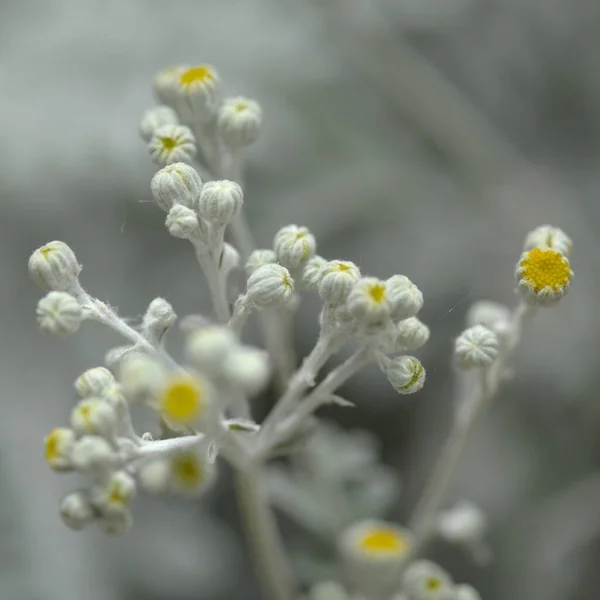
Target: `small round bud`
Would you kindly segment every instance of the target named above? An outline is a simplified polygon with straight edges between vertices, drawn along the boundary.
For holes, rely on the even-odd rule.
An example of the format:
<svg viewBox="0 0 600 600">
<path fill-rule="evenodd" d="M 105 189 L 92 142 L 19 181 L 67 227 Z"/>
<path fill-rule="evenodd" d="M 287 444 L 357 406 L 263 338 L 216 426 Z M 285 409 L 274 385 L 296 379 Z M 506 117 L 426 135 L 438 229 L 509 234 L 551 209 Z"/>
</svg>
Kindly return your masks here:
<svg viewBox="0 0 600 600">
<path fill-rule="evenodd" d="M 403 584 L 404 590 L 410 600 L 454 600 L 453 582 L 450 577 L 442 568 L 430 561 L 424 560 L 416 560 L 406 570 L 403 577 Z"/>
<path fill-rule="evenodd" d="M 269 264 L 261 267 L 252 273 L 248 279 L 247 286 L 247 296 L 250 302 L 259 307 L 266 307 L 277 306 L 286 303 L 291 299 L 294 289 L 294 283 L 287 269 L 277 264 Z"/>
<path fill-rule="evenodd" d="M 116 416 L 113 409 L 99 397 L 94 397 L 81 400 L 72 411 L 70 422 L 77 435 L 96 434 L 104 436 L 110 435 L 113 431 L 116 423 Z"/>
<path fill-rule="evenodd" d="M 474 303 L 469 309 L 466 316 L 466 322 L 467 326 L 482 325 L 497 333 L 496 329 L 504 330 L 510 326 L 511 316 L 511 310 L 506 306 L 492 301 L 482 300 Z"/>
<path fill-rule="evenodd" d="M 115 378 L 109 370 L 103 367 L 96 367 L 87 370 L 78 377 L 74 383 L 75 390 L 80 398 L 86 398 L 92 396 L 101 396 L 104 391 L 115 384 Z"/>
<path fill-rule="evenodd" d="M 477 590 L 471 586 L 467 584 L 462 584 L 456 586 L 454 590 L 455 595 L 453 600 L 481 600 L 481 596 Z"/>
<path fill-rule="evenodd" d="M 155 130 L 165 125 L 176 125 L 179 121 L 176 113 L 171 107 L 164 105 L 163 105 L 150 108 L 143 113 L 139 126 L 140 135 L 145 142 L 149 142 L 153 135 Z"/>
<path fill-rule="evenodd" d="M 262 123 L 262 111 L 258 103 L 252 100 L 242 97 L 225 99 L 218 110 L 217 125 L 219 134 L 225 143 L 232 148 L 241 148 L 247 146 L 258 139 Z"/>
<path fill-rule="evenodd" d="M 425 345 L 430 336 L 430 331 L 428 326 L 423 323 L 416 317 L 411 317 L 398 322 L 395 328 L 396 332 L 396 346 L 401 347 L 405 350 L 415 350 Z"/>
<path fill-rule="evenodd" d="M 328 263 L 322 256 L 314 256 L 309 259 L 304 267 L 302 274 L 302 281 L 307 288 L 313 291 L 318 291 L 323 272 L 323 267 Z"/>
<path fill-rule="evenodd" d="M 177 103 L 178 111 L 184 113 L 185 120 L 205 122 L 212 119 L 218 106 L 220 87 L 219 75 L 214 67 L 205 64 L 187 68 L 179 74 L 177 85 Z"/>
<path fill-rule="evenodd" d="M 253 348 L 244 347 L 236 349 L 227 356 L 223 364 L 223 375 L 230 383 L 239 388 L 248 394 L 253 395 L 263 390 L 269 382 L 271 371 L 269 357 L 267 353 Z"/>
<path fill-rule="evenodd" d="M 81 530 L 94 521 L 95 516 L 93 508 L 86 494 L 81 491 L 67 494 L 62 500 L 60 504 L 60 515 L 62 520 L 66 526 L 75 531 Z"/>
<path fill-rule="evenodd" d="M 193 333 L 188 337 L 187 344 L 187 353 L 190 360 L 199 366 L 204 370 L 212 370 L 220 368 L 226 358 L 236 347 L 238 342 L 236 337 L 232 331 L 225 327 L 216 325 L 211 325 L 198 330 Z"/>
<path fill-rule="evenodd" d="M 53 469 L 59 471 L 72 469 L 72 464 L 70 456 L 75 440 L 75 434 L 71 429 L 63 428 L 54 428 L 44 440 L 44 456 L 49 466 Z"/>
<path fill-rule="evenodd" d="M 498 336 L 488 328 L 481 325 L 476 325 L 462 332 L 455 342 L 455 346 L 454 355 L 457 366 L 462 369 L 483 368 L 489 366 L 496 360 L 499 350 L 499 343 Z"/>
<path fill-rule="evenodd" d="M 187 70 L 187 66 L 178 66 L 164 69 L 155 76 L 153 86 L 155 95 L 159 102 L 167 106 L 175 107 L 177 100 L 177 91 L 179 79 L 182 73 Z"/>
<path fill-rule="evenodd" d="M 71 455 L 73 465 L 76 469 L 84 471 L 99 470 L 109 469 L 118 461 L 118 457 L 104 438 L 93 435 L 85 435 L 74 444 Z"/>
<path fill-rule="evenodd" d="M 391 317 L 398 320 L 403 320 L 415 316 L 421 309 L 423 305 L 423 296 L 421 291 L 412 283 L 410 279 L 402 275 L 395 275 L 386 280 L 386 289 L 391 305 Z"/>
<path fill-rule="evenodd" d="M 30 276 L 39 287 L 47 291 L 69 291 L 77 285 L 81 268 L 74 253 L 68 245 L 60 241 L 53 241 L 35 250 L 29 259 L 28 266 Z"/>
<path fill-rule="evenodd" d="M 357 321 L 367 324 L 374 324 L 382 322 L 389 318 L 391 310 L 391 304 L 387 291 L 386 282 L 372 277 L 360 279 L 353 287 L 347 299 L 346 304 L 349 312 Z"/>
<path fill-rule="evenodd" d="M 154 200 L 160 208 L 167 212 L 172 208 L 174 204 L 180 204 L 189 208 L 195 208 L 202 188 L 202 181 L 196 170 L 192 167 L 184 163 L 174 163 L 159 170 L 152 179 L 151 184 L 151 189 Z"/>
<path fill-rule="evenodd" d="M 573 274 L 568 259 L 558 251 L 550 249 L 533 248 L 533 249 L 523 253 L 517 265 L 516 274 L 519 292 L 529 304 L 546 307 L 556 304 L 568 291 Z"/>
<path fill-rule="evenodd" d="M 360 271 L 354 263 L 347 261 L 332 260 L 328 262 L 323 266 L 320 274 L 316 278 L 320 278 L 319 285 L 319 294 L 326 304 L 340 304 L 345 302 L 353 287 L 360 280 Z"/>
<path fill-rule="evenodd" d="M 193 210 L 182 205 L 177 204 L 172 207 L 167 216 L 165 223 L 166 227 L 172 236 L 182 239 L 190 239 L 198 229 L 198 220 L 196 214 Z"/>
<path fill-rule="evenodd" d="M 84 319 L 81 306 L 75 298 L 66 292 L 58 291 L 51 291 L 39 301 L 36 312 L 39 325 L 42 330 L 49 333 L 64 335 L 76 333 Z"/>
<path fill-rule="evenodd" d="M 194 494 L 205 491 L 214 478 L 215 472 L 214 463 L 208 459 L 207 454 L 197 451 L 187 451 L 175 454 L 171 457 L 169 462 L 170 474 L 170 486 L 173 491 L 184 494 Z"/>
<path fill-rule="evenodd" d="M 438 532 L 442 538 L 450 543 L 465 545 L 467 546 L 481 543 L 484 539 L 487 527 L 487 520 L 484 514 L 475 504 L 463 500 L 451 509 L 441 512 L 438 517 L 437 526 Z"/>
<path fill-rule="evenodd" d="M 523 250 L 528 251 L 537 248 L 554 250 L 568 258 L 572 250 L 573 242 L 565 232 L 558 228 L 548 225 L 543 225 L 529 232 L 526 237 Z"/>
<path fill-rule="evenodd" d="M 164 166 L 175 163 L 190 163 L 196 154 L 196 140 L 190 128 L 183 125 L 163 125 L 154 131 L 153 135 L 148 145 L 148 149 L 152 159 L 157 165 Z"/>
<path fill-rule="evenodd" d="M 280 263 L 288 269 L 293 269 L 297 268 L 304 263 L 315 253 L 316 247 L 316 240 L 306 227 L 300 227 L 296 225 L 289 225 L 280 229 L 276 234 L 274 238 L 274 250 Z"/>
<path fill-rule="evenodd" d="M 256 249 L 250 255 L 246 263 L 245 268 L 247 275 L 250 275 L 260 267 L 264 266 L 264 265 L 277 263 L 277 257 L 274 251 L 269 249 Z"/>
<path fill-rule="evenodd" d="M 123 512 L 134 497 L 136 490 L 135 482 L 133 478 L 124 471 L 118 471 L 111 474 L 105 482 L 100 486 L 95 486 L 91 491 L 91 501 L 93 505 L 105 515 L 110 514 L 117 514 Z"/>
<path fill-rule="evenodd" d="M 110 535 L 119 536 L 123 535 L 129 532 L 133 523 L 131 513 L 127 508 L 122 511 L 117 513 L 106 515 L 98 520 L 98 526 L 106 533 Z"/>
<path fill-rule="evenodd" d="M 221 225 L 225 225 L 231 222 L 236 215 L 240 212 L 243 202 L 243 193 L 241 187 L 236 182 L 225 180 L 220 181 L 213 181 L 206 183 L 203 187 L 198 200 L 198 213 L 208 221 Z"/>
<path fill-rule="evenodd" d="M 170 303 L 162 298 L 156 298 L 150 304 L 143 318 L 142 325 L 142 331 L 145 337 L 154 343 L 158 343 L 163 337 L 167 330 L 175 323 L 177 316 Z"/>
<path fill-rule="evenodd" d="M 391 384 L 398 393 L 403 394 L 411 394 L 419 391 L 423 388 L 426 376 L 425 369 L 417 358 L 410 356 L 400 356 L 392 359 L 385 365 L 384 370 L 386 376 Z"/>
<path fill-rule="evenodd" d="M 159 494 L 165 492 L 168 487 L 170 475 L 170 470 L 169 463 L 165 460 L 159 459 L 157 460 L 152 460 L 144 464 L 138 471 L 138 478 L 140 486 L 145 492 L 152 494 Z"/>
</svg>

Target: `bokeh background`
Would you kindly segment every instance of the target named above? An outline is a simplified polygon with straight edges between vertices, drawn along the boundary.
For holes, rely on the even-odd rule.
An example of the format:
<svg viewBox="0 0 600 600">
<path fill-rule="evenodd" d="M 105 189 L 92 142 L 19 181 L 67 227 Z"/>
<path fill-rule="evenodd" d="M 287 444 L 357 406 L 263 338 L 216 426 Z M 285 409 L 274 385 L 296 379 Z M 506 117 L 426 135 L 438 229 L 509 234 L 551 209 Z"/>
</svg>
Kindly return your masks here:
<svg viewBox="0 0 600 600">
<path fill-rule="evenodd" d="M 246 210 L 260 245 L 267 246 L 278 227 L 293 222 L 312 228 L 323 256 L 353 260 L 375 277 L 404 272 L 423 290 L 426 302 L 420 317 L 432 327 L 432 339 L 419 355 L 429 372 L 428 384 L 417 397 L 398 397 L 377 371 L 366 370 L 342 391 L 358 408 L 328 410 L 325 416 L 350 429 L 370 429 L 380 442 L 382 461 L 397 471 L 404 491 L 389 516 L 404 523 L 417 499 L 449 426 L 452 405 L 451 347 L 470 303 L 483 297 L 514 304 L 513 270 L 526 232 L 536 225 L 550 223 L 564 228 L 575 241 L 573 290 L 560 306 L 539 315 L 530 328 L 515 360 L 515 372 L 469 444 L 451 494 L 476 500 L 489 516 L 495 561 L 483 568 L 474 566 L 464 554 L 441 545 L 433 553 L 459 580 L 474 582 L 486 600 L 578 600 L 597 596 L 600 520 L 598 327 L 600 190 L 600 5 L 594 0 L 112 0 L 3 0 L 0 4 L 0 368 L 0 597 L 4 600 L 246 600 L 260 596 L 243 541 L 227 472 L 202 502 L 138 499 L 133 532 L 124 539 L 107 539 L 98 532 L 72 533 L 61 524 L 56 505 L 73 482 L 48 471 L 41 457 L 41 440 L 49 429 L 65 422 L 73 401 L 72 382 L 83 369 L 97 365 L 117 339 L 92 324 L 64 341 L 40 335 L 33 316 L 40 293 L 27 278 L 26 260 L 33 249 L 54 238 L 70 243 L 84 267 L 82 281 L 89 291 L 119 307 L 121 314 L 138 318 L 153 297 L 164 295 L 180 314 L 207 311 L 207 294 L 189 247 L 164 231 L 163 215 L 151 202 L 149 182 L 155 170 L 136 131 L 141 112 L 153 104 L 150 85 L 156 71 L 173 64 L 209 62 L 219 67 L 227 92 L 258 98 L 265 111 L 264 137 L 248 152 Z M 297 316 L 296 343 L 299 355 L 309 351 L 317 333 L 317 305 L 309 300 Z"/>
</svg>

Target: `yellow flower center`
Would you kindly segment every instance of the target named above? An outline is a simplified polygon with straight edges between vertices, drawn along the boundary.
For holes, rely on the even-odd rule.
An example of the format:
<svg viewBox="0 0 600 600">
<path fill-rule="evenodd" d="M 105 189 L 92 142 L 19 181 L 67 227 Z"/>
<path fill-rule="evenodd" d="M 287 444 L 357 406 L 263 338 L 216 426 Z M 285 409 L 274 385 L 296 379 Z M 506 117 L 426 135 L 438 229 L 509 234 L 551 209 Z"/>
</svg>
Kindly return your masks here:
<svg viewBox="0 0 600 600">
<path fill-rule="evenodd" d="M 545 288 L 550 287 L 553 291 L 558 291 L 564 289 L 569 284 L 572 274 L 568 260 L 561 254 L 554 250 L 548 249 L 534 248 L 528 252 L 520 264 L 523 271 L 521 277 L 533 286 L 533 292 L 538 293 Z"/>
<path fill-rule="evenodd" d="M 436 577 L 429 577 L 426 582 L 426 586 L 427 590 L 431 591 L 435 591 L 441 588 L 442 584 L 442 583 L 440 579 Z"/>
<path fill-rule="evenodd" d="M 49 462 L 59 457 L 59 439 L 60 431 L 57 429 L 53 429 L 50 433 L 46 439 L 45 444 L 45 459 Z"/>
<path fill-rule="evenodd" d="M 234 110 L 237 112 L 242 112 L 247 111 L 249 107 L 247 102 L 243 101 L 237 101 L 234 106 Z"/>
<path fill-rule="evenodd" d="M 163 146 L 163 150 L 169 151 L 173 150 L 177 144 L 176 140 L 174 138 L 170 137 L 161 137 L 160 140 Z"/>
<path fill-rule="evenodd" d="M 377 284 L 370 286 L 368 292 L 371 297 L 375 303 L 380 304 L 384 299 L 386 290 L 384 285 L 380 284 Z"/>
<path fill-rule="evenodd" d="M 196 454 L 190 453 L 184 454 L 180 454 L 174 457 L 171 462 L 172 473 L 175 478 L 183 487 L 191 489 L 196 487 L 203 482 L 203 472 L 199 458 Z"/>
<path fill-rule="evenodd" d="M 336 266 L 337 271 L 342 272 L 347 272 L 351 270 L 351 266 L 349 264 L 345 263 L 338 263 Z"/>
<path fill-rule="evenodd" d="M 127 502 L 128 498 L 123 492 L 121 488 L 118 484 L 114 484 L 110 490 L 109 499 L 110 503 L 118 504 L 123 505 Z"/>
<path fill-rule="evenodd" d="M 196 419 L 201 413 L 204 405 L 203 390 L 199 383 L 194 380 L 185 378 L 173 380 L 164 392 L 161 405 L 162 411 L 166 417 L 174 421 L 184 423 L 188 423 Z"/>
<path fill-rule="evenodd" d="M 390 528 L 377 528 L 369 531 L 363 536 L 359 543 L 359 547 L 364 551 L 369 552 L 398 554 L 406 552 L 409 546 L 408 541 L 400 534 L 396 531 Z"/>
<path fill-rule="evenodd" d="M 211 68 L 205 65 L 195 67 L 191 68 L 180 75 L 180 85 L 189 87 L 194 84 L 197 83 L 203 84 L 214 80 L 214 74 Z"/>
</svg>

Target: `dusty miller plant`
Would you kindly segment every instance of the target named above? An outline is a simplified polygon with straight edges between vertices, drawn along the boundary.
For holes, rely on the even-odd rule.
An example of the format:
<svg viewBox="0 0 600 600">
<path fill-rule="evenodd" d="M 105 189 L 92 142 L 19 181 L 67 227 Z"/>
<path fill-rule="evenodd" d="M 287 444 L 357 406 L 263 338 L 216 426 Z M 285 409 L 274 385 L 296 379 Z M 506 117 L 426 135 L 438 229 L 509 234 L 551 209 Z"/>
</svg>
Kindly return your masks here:
<svg viewBox="0 0 600 600">
<path fill-rule="evenodd" d="M 73 334 L 84 320 L 97 321 L 122 335 L 126 343 L 107 352 L 105 365 L 89 369 L 74 381 L 78 400 L 71 413 L 69 427 L 54 428 L 45 440 L 45 457 L 52 470 L 81 473 L 84 484 L 61 500 L 60 515 L 67 526 L 79 531 L 94 523 L 109 534 L 122 535 L 132 526 L 131 503 L 137 491 L 197 495 L 209 489 L 221 459 L 229 462 L 236 474 L 239 501 L 248 539 L 266 595 L 273 600 L 290 600 L 300 593 L 272 514 L 273 503 L 336 547 L 341 568 L 327 573 L 307 591 L 313 600 L 364 598 L 375 600 L 471 600 L 480 596 L 469 584 L 456 584 L 441 567 L 423 558 L 429 542 L 437 535 L 468 550 L 476 561 L 488 560 L 490 552 L 485 540 L 486 518 L 479 508 L 466 500 L 451 508 L 444 505 L 446 491 L 468 436 L 508 374 L 508 362 L 521 337 L 525 323 L 541 307 L 553 306 L 567 292 L 572 276 L 569 260 L 572 242 L 560 229 L 543 225 L 528 234 L 515 271 L 520 300 L 514 309 L 489 301 L 476 302 L 468 312 L 467 327 L 456 339 L 453 359 L 464 395 L 457 403 L 449 439 L 407 526 L 384 521 L 380 516 L 395 491 L 393 475 L 379 464 L 370 438 L 320 425 L 314 413 L 325 404 L 349 405 L 335 391 L 365 365 L 374 362 L 399 394 L 416 394 L 425 384 L 425 368 L 412 353 L 428 342 L 429 328 L 416 317 L 423 305 L 423 294 L 408 277 L 396 273 L 384 280 L 364 274 L 351 260 L 328 260 L 316 254 L 316 240 L 306 227 L 293 224 L 276 231 L 271 248 L 256 249 L 243 215 L 242 151 L 259 137 L 263 113 L 258 103 L 245 97 L 223 98 L 218 74 L 212 66 L 169 68 L 156 76 L 155 93 L 161 104 L 144 113 L 139 130 L 159 168 L 150 185 L 156 204 L 167 213 L 166 226 L 171 235 L 191 242 L 211 295 L 212 315 L 190 315 L 179 322 L 185 334 L 185 364 L 176 363 L 165 347 L 165 336 L 178 318 L 166 299 L 154 298 L 137 328 L 81 286 L 79 262 L 68 244 L 55 240 L 34 251 L 29 261 L 30 277 L 48 293 L 38 303 L 37 315 L 41 329 L 56 334 Z M 321 297 L 320 332 L 314 348 L 295 370 L 289 324 L 303 292 Z M 267 417 L 259 424 L 252 417 L 252 401 L 273 379 L 282 393 Z M 156 431 L 139 433 L 130 418 L 130 405 L 139 404 L 156 414 Z M 245 324 L 255 313 L 259 318 L 267 351 L 245 345 L 242 339 Z M 242 264 L 246 274 L 244 290 L 235 300 L 229 297 L 228 275 Z M 343 348 L 350 355 L 321 378 L 320 370 Z M 271 458 L 288 456 L 287 466 L 266 467 Z"/>
</svg>

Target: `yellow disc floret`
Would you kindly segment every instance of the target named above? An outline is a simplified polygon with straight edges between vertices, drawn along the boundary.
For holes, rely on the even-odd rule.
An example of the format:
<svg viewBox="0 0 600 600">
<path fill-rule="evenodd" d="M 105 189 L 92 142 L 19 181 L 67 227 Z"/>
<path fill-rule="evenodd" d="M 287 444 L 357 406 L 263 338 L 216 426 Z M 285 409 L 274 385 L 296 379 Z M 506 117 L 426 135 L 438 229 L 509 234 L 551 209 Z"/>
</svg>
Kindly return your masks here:
<svg viewBox="0 0 600 600">
<path fill-rule="evenodd" d="M 54 428 L 44 440 L 44 457 L 50 467 L 56 470 L 66 470 L 70 468 L 71 464 L 69 458 L 69 454 L 75 438 L 73 431 L 65 428 Z"/>
<path fill-rule="evenodd" d="M 185 70 L 180 76 L 180 80 L 179 82 L 181 86 L 189 88 L 195 85 L 201 85 L 213 83 L 216 79 L 216 75 L 214 69 L 207 65 L 201 65 Z"/>
<path fill-rule="evenodd" d="M 171 460 L 171 476 L 175 488 L 181 491 L 191 491 L 199 487 L 205 482 L 206 474 L 203 462 L 198 454 L 193 452 L 186 452 L 174 456 Z"/>
<path fill-rule="evenodd" d="M 406 538 L 396 529 L 384 527 L 375 527 L 364 531 L 363 535 L 357 541 L 359 549 L 368 554 L 404 554 L 408 549 L 410 544 Z"/>
<path fill-rule="evenodd" d="M 547 248 L 534 248 L 522 254 L 516 271 L 519 287 L 529 301 L 535 304 L 548 305 L 556 303 L 567 291 L 573 274 L 568 259 L 558 251 Z"/>
<path fill-rule="evenodd" d="M 195 378 L 184 376 L 177 376 L 170 380 L 163 390 L 160 400 L 160 410 L 167 419 L 175 422 L 187 424 L 196 420 L 202 416 L 206 403 L 206 392 L 205 387 L 202 382 Z"/>
</svg>

